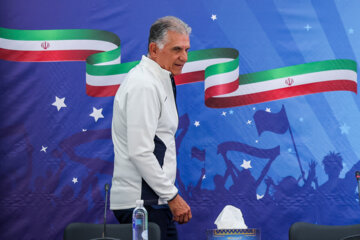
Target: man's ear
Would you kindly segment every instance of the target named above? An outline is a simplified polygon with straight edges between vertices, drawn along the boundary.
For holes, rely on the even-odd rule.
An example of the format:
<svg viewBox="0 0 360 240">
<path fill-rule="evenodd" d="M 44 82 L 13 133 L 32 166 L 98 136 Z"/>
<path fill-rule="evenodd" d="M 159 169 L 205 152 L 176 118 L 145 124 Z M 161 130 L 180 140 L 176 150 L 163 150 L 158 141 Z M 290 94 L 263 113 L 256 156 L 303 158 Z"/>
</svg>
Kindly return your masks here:
<svg viewBox="0 0 360 240">
<path fill-rule="evenodd" d="M 158 48 L 155 42 L 151 42 L 149 45 L 149 54 L 151 58 L 156 58 L 158 52 Z"/>
</svg>

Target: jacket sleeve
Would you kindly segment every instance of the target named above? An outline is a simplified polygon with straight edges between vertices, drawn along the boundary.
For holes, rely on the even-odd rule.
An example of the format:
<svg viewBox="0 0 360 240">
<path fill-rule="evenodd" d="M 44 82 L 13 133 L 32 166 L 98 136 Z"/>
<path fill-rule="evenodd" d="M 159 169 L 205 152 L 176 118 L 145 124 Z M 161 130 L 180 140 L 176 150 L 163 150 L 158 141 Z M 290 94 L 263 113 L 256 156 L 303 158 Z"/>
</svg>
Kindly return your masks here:
<svg viewBox="0 0 360 240">
<path fill-rule="evenodd" d="M 160 198 L 168 201 L 176 195 L 178 191 L 175 186 L 166 175 L 155 156 L 153 152 L 155 147 L 154 139 L 161 111 L 161 101 L 155 87 L 150 85 L 146 86 L 142 86 L 132 89 L 128 93 L 126 99 L 126 104 L 128 152 L 130 159 L 135 165 L 142 177 Z"/>
</svg>

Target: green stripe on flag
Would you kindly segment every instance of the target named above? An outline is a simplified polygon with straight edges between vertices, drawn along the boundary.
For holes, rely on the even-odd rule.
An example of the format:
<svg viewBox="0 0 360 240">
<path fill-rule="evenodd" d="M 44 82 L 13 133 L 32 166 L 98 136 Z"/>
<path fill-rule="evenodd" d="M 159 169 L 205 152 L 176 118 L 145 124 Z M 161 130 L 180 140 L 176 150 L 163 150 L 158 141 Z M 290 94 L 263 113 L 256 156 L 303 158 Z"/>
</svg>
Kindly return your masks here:
<svg viewBox="0 0 360 240">
<path fill-rule="evenodd" d="M 212 59 L 217 58 L 230 58 L 234 59 L 238 57 L 238 52 L 236 49 L 228 48 L 217 48 L 213 49 L 208 49 L 200 50 L 189 52 L 188 57 L 188 62 L 192 62 L 195 61 Z"/>
<path fill-rule="evenodd" d="M 119 47 L 113 50 L 105 52 L 97 53 L 89 56 L 86 60 L 87 64 L 95 64 L 108 62 L 116 59 L 121 56 L 120 55 L 121 48 L 119 45 Z"/>
<path fill-rule="evenodd" d="M 206 68 L 205 73 L 205 79 L 213 75 L 225 73 L 233 71 L 239 66 L 239 59 L 237 58 L 228 62 L 212 65 Z"/>
<path fill-rule="evenodd" d="M 125 74 L 127 73 L 140 62 L 138 61 L 133 61 L 135 62 L 130 62 L 118 64 L 110 65 L 97 65 L 99 66 L 94 65 L 86 64 L 86 70 L 87 74 L 95 76 L 104 76 L 120 74 Z"/>
</svg>

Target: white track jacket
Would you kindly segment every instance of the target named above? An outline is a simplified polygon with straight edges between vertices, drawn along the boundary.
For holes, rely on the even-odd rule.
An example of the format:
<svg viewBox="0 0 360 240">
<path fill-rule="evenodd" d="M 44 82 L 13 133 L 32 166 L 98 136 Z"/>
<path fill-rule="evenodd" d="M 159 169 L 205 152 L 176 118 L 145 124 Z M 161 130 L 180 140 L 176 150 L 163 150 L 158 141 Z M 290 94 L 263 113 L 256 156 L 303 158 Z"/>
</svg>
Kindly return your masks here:
<svg viewBox="0 0 360 240">
<path fill-rule="evenodd" d="M 176 176 L 176 154 L 175 135 L 178 125 L 178 115 L 170 78 L 170 72 L 162 68 L 155 62 L 144 55 L 139 64 L 130 71 L 116 93 L 113 106 L 112 137 L 115 155 L 114 164 L 114 169 L 110 194 L 110 206 L 111 210 L 134 208 L 136 200 L 143 198 L 145 205 L 165 204 L 176 195 L 178 191 L 174 184 Z"/>
</svg>

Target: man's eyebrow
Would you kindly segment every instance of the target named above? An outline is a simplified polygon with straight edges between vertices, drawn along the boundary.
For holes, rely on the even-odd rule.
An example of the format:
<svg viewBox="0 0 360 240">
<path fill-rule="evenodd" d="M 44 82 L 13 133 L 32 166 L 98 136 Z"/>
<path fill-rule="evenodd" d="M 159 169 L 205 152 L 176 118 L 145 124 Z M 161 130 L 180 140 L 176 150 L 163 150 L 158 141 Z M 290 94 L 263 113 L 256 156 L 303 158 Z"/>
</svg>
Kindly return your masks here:
<svg viewBox="0 0 360 240">
<path fill-rule="evenodd" d="M 175 46 L 171 48 L 176 50 L 180 49 L 184 49 L 187 50 L 191 48 L 189 47 Z"/>
</svg>

